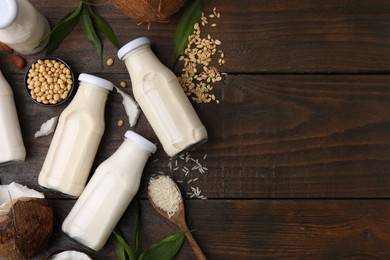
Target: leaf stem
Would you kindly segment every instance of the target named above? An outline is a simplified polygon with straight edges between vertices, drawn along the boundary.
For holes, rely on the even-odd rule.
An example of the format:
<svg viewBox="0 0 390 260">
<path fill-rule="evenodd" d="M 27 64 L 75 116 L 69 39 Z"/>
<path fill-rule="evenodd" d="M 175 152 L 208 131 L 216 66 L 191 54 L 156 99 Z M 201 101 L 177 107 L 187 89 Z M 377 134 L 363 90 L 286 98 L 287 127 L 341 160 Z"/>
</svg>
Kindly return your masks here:
<svg viewBox="0 0 390 260">
<path fill-rule="evenodd" d="M 72 11 L 64 16 L 56 26 L 51 31 L 48 35 L 41 40 L 37 47 L 41 47 L 47 44 L 46 51 L 46 55 L 49 55 L 56 50 L 65 38 L 70 34 L 81 19 L 83 23 L 83 27 L 93 47 L 101 65 L 103 64 L 102 59 L 103 46 L 97 33 L 101 32 L 115 47 L 119 48 L 119 43 L 111 27 L 104 18 L 93 12 L 90 1 L 88 0 L 80 0 L 78 6 Z"/>
</svg>

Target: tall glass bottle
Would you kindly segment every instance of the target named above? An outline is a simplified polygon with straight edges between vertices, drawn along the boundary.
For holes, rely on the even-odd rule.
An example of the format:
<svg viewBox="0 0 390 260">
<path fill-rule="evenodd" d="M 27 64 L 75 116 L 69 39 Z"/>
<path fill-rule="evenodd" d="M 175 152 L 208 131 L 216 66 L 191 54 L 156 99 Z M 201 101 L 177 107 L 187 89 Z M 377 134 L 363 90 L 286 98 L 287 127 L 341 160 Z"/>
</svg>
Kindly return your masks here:
<svg viewBox="0 0 390 260">
<path fill-rule="evenodd" d="M 60 115 L 58 124 L 51 143 L 38 180 L 41 186 L 75 197 L 78 197 L 84 188 L 99 146 L 105 127 L 104 116 L 105 106 L 108 94 L 113 88 L 113 84 L 107 80 L 88 74 L 82 73 L 79 77 L 80 84 L 77 93 L 71 102 Z"/>
<path fill-rule="evenodd" d="M 50 27 L 46 18 L 39 12 L 35 8 L 28 0 L 0 0 L 0 40 L 8 45 L 21 54 L 32 54 L 41 51 L 45 46 L 44 44 L 38 48 L 37 47 L 42 39 L 50 33 Z"/>
<path fill-rule="evenodd" d="M 141 37 L 130 42 L 121 48 L 118 52 L 118 57 L 124 61 L 130 75 L 131 79 L 134 96 L 163 146 L 166 153 L 170 156 L 175 156 L 185 151 L 191 149 L 207 140 L 207 132 L 173 72 L 160 62 L 151 50 L 149 38 Z"/>
<path fill-rule="evenodd" d="M 150 155 L 156 151 L 156 146 L 141 136 L 131 131 L 127 131 L 125 135 L 125 140 L 117 150 L 106 160 L 99 165 L 89 182 L 63 223 L 62 230 L 69 236 L 84 245 L 96 251 L 100 250 L 105 244 L 121 217 L 139 189 L 142 173 L 145 165 Z"/>
<path fill-rule="evenodd" d="M 0 164 L 6 164 L 18 161 L 25 161 L 26 151 L 24 145 L 20 127 L 12 90 L 9 84 L 4 77 L 0 70 L 0 148 L 1 146 L 0 155 Z"/>
</svg>

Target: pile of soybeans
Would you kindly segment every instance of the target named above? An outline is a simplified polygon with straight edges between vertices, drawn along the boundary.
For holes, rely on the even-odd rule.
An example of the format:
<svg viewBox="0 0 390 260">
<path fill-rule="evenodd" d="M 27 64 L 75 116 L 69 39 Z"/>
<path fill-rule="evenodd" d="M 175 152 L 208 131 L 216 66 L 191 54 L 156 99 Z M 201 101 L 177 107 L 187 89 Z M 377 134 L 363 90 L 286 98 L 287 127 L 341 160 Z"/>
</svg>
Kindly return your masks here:
<svg viewBox="0 0 390 260">
<path fill-rule="evenodd" d="M 46 105 L 50 104 L 53 105 L 60 103 L 68 97 L 72 87 L 73 82 L 72 78 L 72 74 L 69 68 L 63 63 L 57 60 L 53 59 L 40 60 L 32 64 L 28 72 L 27 77 L 27 82 L 31 97 L 38 102 Z"/>
</svg>

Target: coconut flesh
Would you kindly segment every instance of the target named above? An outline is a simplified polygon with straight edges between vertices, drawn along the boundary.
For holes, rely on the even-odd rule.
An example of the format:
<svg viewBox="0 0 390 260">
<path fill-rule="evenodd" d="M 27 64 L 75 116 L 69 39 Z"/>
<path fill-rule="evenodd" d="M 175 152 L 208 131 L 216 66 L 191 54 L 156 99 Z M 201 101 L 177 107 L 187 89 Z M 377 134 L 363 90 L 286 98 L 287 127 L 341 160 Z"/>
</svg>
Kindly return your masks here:
<svg viewBox="0 0 390 260">
<path fill-rule="evenodd" d="M 35 133 L 35 138 L 42 137 L 42 136 L 46 136 L 54 132 L 57 124 L 58 122 L 58 116 L 55 116 L 47 121 L 41 125 L 40 130 Z"/>
<path fill-rule="evenodd" d="M 181 7 L 185 4 L 186 0 L 130 0 L 113 0 L 114 4 L 127 16 L 133 19 L 135 22 L 140 23 L 145 22 L 149 23 L 156 22 L 166 22 L 170 16 L 179 11 Z"/>
<path fill-rule="evenodd" d="M 72 259 L 83 260 L 91 260 L 91 258 L 86 254 L 78 251 L 70 250 L 66 250 L 68 251 L 63 251 L 50 257 L 49 259 L 52 260 L 68 260 Z"/>
<path fill-rule="evenodd" d="M 14 182 L 8 185 L 0 185 L 0 259 L 29 259 L 35 256 L 45 248 L 49 239 L 53 229 L 54 219 L 53 209 L 49 205 L 43 194 L 27 187 Z"/>
<path fill-rule="evenodd" d="M 137 102 L 130 96 L 125 93 L 116 87 L 117 92 L 122 96 L 122 104 L 124 105 L 125 111 L 129 119 L 129 122 L 131 127 L 135 126 L 140 115 L 140 111 L 141 112 Z"/>
</svg>

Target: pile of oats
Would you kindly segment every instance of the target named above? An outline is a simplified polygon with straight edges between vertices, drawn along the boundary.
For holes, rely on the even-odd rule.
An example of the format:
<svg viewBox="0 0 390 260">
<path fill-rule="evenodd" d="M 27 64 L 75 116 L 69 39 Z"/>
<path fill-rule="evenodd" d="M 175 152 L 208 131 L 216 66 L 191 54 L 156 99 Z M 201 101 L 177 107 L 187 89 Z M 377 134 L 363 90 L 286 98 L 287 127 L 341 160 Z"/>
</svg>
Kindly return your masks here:
<svg viewBox="0 0 390 260">
<path fill-rule="evenodd" d="M 206 27 L 209 23 L 208 19 L 219 19 L 221 15 L 214 7 L 213 13 L 206 17 L 204 13 L 202 13 L 201 22 L 194 25 L 194 33 L 189 36 L 189 43 L 183 54 L 179 57 L 179 61 L 184 61 L 184 66 L 181 74 L 178 78 L 181 85 L 188 96 L 191 96 L 192 100 L 197 103 L 209 103 L 214 100 L 218 105 L 219 101 L 211 92 L 213 89 L 213 83 L 220 81 L 225 73 L 220 73 L 218 69 L 211 64 L 211 63 L 217 54 L 219 66 L 225 64 L 224 53 L 219 49 L 222 44 L 220 40 L 213 38 L 209 33 L 206 37 L 202 36 L 202 32 L 201 28 Z M 211 23 L 210 27 L 216 27 L 217 23 Z"/>
</svg>

